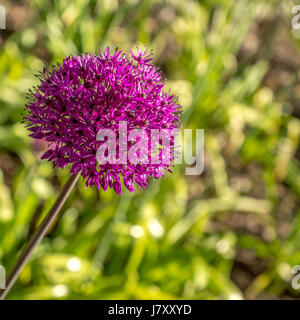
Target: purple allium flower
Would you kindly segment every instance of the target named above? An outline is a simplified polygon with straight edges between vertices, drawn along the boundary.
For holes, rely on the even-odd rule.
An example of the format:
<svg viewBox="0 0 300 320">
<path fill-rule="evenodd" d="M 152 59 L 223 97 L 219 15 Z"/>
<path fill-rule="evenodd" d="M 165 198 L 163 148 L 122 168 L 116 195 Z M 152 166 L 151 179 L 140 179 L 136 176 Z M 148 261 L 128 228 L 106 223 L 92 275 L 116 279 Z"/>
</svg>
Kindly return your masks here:
<svg viewBox="0 0 300 320">
<path fill-rule="evenodd" d="M 168 164 L 119 164 L 101 164 L 97 162 L 96 153 L 102 142 L 96 141 L 97 131 L 103 128 L 118 131 L 119 121 L 128 121 L 128 131 L 138 128 L 143 128 L 148 132 L 152 129 L 173 129 L 178 128 L 179 117 L 181 112 L 174 96 L 163 92 L 164 83 L 160 71 L 151 64 L 151 55 L 144 50 L 137 50 L 137 54 L 133 54 L 131 50 L 131 57 L 126 56 L 122 51 L 117 49 L 112 55 L 108 48 L 103 52 L 93 55 L 85 54 L 65 58 L 62 64 L 58 64 L 50 70 L 45 69 L 39 76 L 41 83 L 29 93 L 30 102 L 26 107 L 28 114 L 24 117 L 31 132 L 30 136 L 36 139 L 44 139 L 49 143 L 48 150 L 41 158 L 51 160 L 55 167 L 62 168 L 72 163 L 71 175 L 80 171 L 86 182 L 86 186 L 98 185 L 99 190 L 101 185 L 104 190 L 113 187 L 118 194 L 122 194 L 121 176 L 125 185 L 130 191 L 134 191 L 134 183 L 144 188 L 152 178 L 158 178 L 164 175 L 165 170 L 170 170 Z"/>
</svg>

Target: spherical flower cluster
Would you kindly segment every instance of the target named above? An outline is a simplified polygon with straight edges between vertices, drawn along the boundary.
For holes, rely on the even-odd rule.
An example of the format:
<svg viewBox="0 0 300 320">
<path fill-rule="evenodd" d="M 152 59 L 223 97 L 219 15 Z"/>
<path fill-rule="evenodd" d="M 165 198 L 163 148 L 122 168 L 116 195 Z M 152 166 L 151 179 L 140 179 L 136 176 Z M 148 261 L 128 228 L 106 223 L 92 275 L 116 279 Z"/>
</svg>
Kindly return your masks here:
<svg viewBox="0 0 300 320">
<path fill-rule="evenodd" d="M 98 130 L 103 128 L 113 130 L 117 133 L 120 121 L 127 121 L 129 131 L 136 128 L 143 128 L 147 131 L 153 129 L 177 129 L 181 111 L 174 96 L 163 92 L 164 83 L 160 72 L 151 62 L 151 55 L 144 49 L 138 49 L 136 54 L 131 53 L 129 57 L 120 50 L 116 50 L 111 54 L 108 47 L 104 52 L 93 55 L 85 54 L 65 58 L 62 63 L 55 66 L 50 70 L 45 69 L 39 76 L 40 84 L 29 92 L 29 102 L 26 107 L 27 113 L 25 120 L 33 138 L 47 140 L 49 149 L 43 154 L 42 159 L 48 159 L 56 167 L 62 168 L 72 163 L 71 175 L 80 171 L 86 182 L 86 186 L 96 185 L 105 189 L 113 187 L 118 194 L 122 193 L 121 177 L 125 185 L 130 191 L 134 191 L 134 184 L 144 188 L 150 180 L 164 175 L 164 171 L 169 170 L 170 164 L 119 164 L 102 164 L 97 162 L 96 154 L 101 142 L 96 140 Z"/>
</svg>

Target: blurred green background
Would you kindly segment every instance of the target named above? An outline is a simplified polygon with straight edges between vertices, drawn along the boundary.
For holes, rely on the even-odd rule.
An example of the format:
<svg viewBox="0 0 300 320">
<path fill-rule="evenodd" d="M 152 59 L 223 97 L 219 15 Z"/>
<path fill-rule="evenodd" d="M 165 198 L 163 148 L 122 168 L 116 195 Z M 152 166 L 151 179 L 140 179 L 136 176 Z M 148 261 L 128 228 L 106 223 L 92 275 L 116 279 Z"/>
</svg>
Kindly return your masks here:
<svg viewBox="0 0 300 320">
<path fill-rule="evenodd" d="M 300 152 L 299 147 L 300 125 L 300 33 L 291 29 L 293 1 L 251 0 L 186 0 L 79 0 L 67 1 L 51 0 L 14 1 L 0 1 L 7 11 L 7 29 L 0 32 L 0 264 L 11 270 L 23 246 L 54 201 L 61 187 L 68 178 L 68 170 L 53 170 L 50 163 L 39 159 L 46 145 L 31 141 L 21 122 L 27 89 L 36 84 L 35 73 L 70 54 L 95 51 L 107 47 L 133 48 L 138 44 L 154 50 L 155 64 L 161 67 L 171 89 L 177 94 L 184 109 L 183 128 L 205 128 L 205 170 L 201 176 L 184 176 L 184 166 L 176 166 L 174 173 L 142 190 L 119 197 L 112 191 L 105 192 L 86 188 L 81 180 L 69 199 L 57 224 L 39 246 L 8 297 L 15 299 L 298 299 L 300 294 L 291 287 L 292 267 L 300 264 Z"/>
</svg>

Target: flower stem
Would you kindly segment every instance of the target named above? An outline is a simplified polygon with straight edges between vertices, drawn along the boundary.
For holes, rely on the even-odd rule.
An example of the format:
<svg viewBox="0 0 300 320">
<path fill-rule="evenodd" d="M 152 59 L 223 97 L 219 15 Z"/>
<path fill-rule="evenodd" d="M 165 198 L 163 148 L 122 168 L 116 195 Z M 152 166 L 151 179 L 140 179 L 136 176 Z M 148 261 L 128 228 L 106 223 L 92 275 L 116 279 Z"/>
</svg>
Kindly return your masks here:
<svg viewBox="0 0 300 320">
<path fill-rule="evenodd" d="M 4 299 L 14 284 L 23 268 L 31 256 L 35 248 L 40 242 L 46 234 L 53 223 L 76 183 L 80 175 L 80 171 L 79 173 L 72 175 L 67 182 L 60 193 L 56 201 L 40 225 L 35 232 L 22 252 L 14 268 L 8 278 L 6 285 L 6 289 L 0 291 L 0 300 L 4 300 Z"/>
</svg>

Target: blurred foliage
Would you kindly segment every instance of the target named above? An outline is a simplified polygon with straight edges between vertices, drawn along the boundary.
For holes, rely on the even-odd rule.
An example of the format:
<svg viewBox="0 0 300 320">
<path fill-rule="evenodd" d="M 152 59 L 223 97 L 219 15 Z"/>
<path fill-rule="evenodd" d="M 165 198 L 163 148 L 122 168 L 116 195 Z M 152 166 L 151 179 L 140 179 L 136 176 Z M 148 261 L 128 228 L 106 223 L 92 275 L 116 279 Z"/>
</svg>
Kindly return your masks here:
<svg viewBox="0 0 300 320">
<path fill-rule="evenodd" d="M 81 180 L 68 201 L 56 226 L 37 249 L 8 298 L 17 299 L 215 299 L 296 298 L 298 294 L 290 286 L 293 265 L 300 264 L 300 218 L 299 201 L 300 189 L 299 138 L 300 134 L 299 107 L 299 42 L 289 27 L 292 1 L 281 1 L 259 0 L 186 1 L 174 0 L 68 0 L 3 1 L 8 13 L 8 29 L 0 31 L 0 261 L 10 271 L 23 246 L 54 201 L 60 188 L 68 177 L 68 170 L 53 170 L 50 163 L 38 160 L 45 145 L 32 142 L 20 121 L 25 102 L 26 90 L 37 82 L 34 73 L 68 55 L 80 52 L 93 52 L 107 46 L 127 49 L 139 43 L 153 50 L 156 63 L 169 80 L 168 85 L 178 96 L 184 109 L 183 128 L 205 128 L 205 171 L 201 176 L 189 177 L 184 175 L 184 166 L 178 167 L 163 180 L 153 182 L 149 188 L 119 197 L 112 192 L 85 189 Z"/>
</svg>

